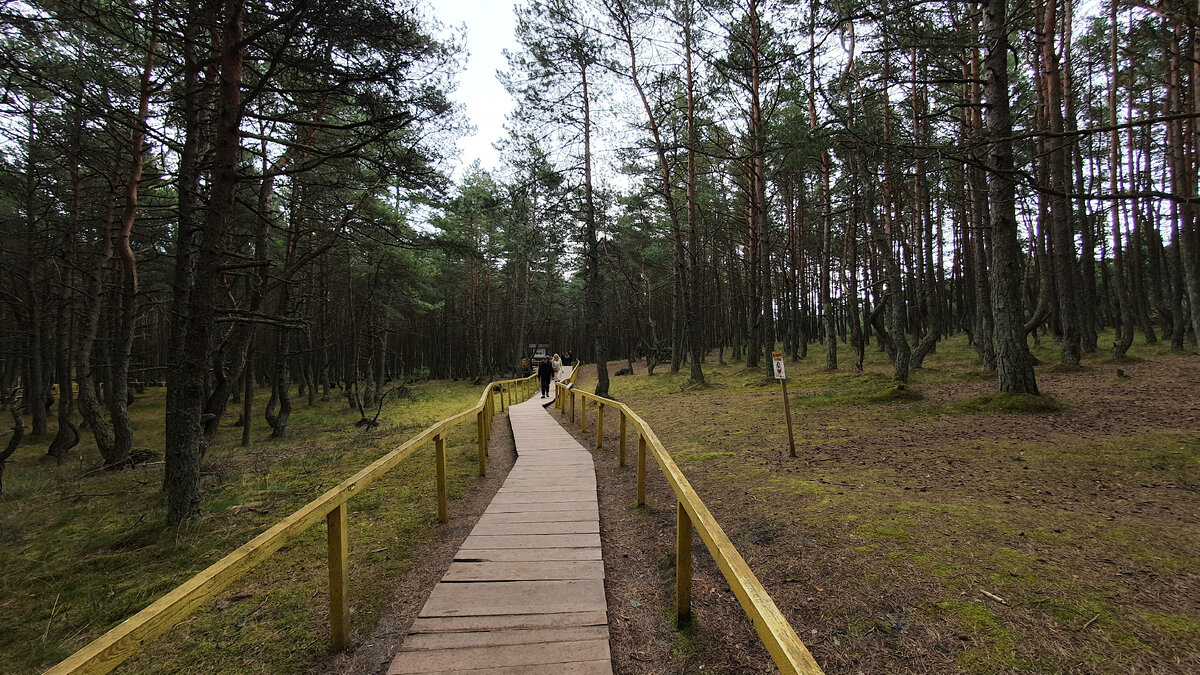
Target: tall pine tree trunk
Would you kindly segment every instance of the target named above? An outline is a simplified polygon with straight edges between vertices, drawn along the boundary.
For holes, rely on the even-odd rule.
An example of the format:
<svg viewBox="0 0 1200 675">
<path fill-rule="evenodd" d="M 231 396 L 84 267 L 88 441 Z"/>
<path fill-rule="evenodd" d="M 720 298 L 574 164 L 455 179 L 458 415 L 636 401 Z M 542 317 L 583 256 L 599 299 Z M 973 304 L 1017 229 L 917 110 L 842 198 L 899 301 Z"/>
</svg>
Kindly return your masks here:
<svg viewBox="0 0 1200 675">
<path fill-rule="evenodd" d="M 592 128 L 590 95 L 587 64 L 581 60 L 579 65 L 581 77 L 584 120 L 585 222 L 586 271 L 585 276 L 585 301 L 587 330 L 592 339 L 597 371 L 596 395 L 608 397 L 609 377 L 607 367 L 606 336 L 603 310 L 596 209 L 594 201 L 591 141 Z"/>
<path fill-rule="evenodd" d="M 1009 97 L 1008 58 L 1009 50 L 1007 0 L 982 0 L 984 41 L 986 46 L 984 65 L 985 97 L 987 104 L 987 129 L 990 137 L 989 164 L 989 209 L 992 239 L 991 293 L 996 343 L 997 369 L 1001 392 L 1037 394 L 1038 390 L 1032 363 L 1025 340 L 1022 311 L 1020 250 L 1017 237 L 1018 231 L 1015 208 L 1015 186 L 1012 179 L 1013 161 L 1011 140 L 1012 126 Z"/>
</svg>

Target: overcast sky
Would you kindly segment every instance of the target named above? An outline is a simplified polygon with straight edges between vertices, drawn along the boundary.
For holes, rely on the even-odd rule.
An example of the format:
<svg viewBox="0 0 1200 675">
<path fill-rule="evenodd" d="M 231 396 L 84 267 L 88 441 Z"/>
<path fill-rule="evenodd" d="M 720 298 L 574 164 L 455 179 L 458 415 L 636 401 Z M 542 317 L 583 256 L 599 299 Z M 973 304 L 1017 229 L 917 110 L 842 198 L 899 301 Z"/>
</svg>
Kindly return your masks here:
<svg viewBox="0 0 1200 675">
<path fill-rule="evenodd" d="M 431 0 L 432 13 L 448 28 L 455 28 L 465 25 L 468 60 L 454 98 L 465 105 L 465 113 L 476 128 L 474 135 L 465 137 L 457 143 L 461 151 L 459 164 L 455 167 L 455 175 L 460 177 L 462 169 L 478 158 L 485 169 L 498 168 L 499 156 L 492 144 L 503 137 L 505 116 L 512 110 L 513 102 L 496 77 L 496 71 L 507 66 L 502 49 L 515 50 L 513 0 Z"/>
</svg>

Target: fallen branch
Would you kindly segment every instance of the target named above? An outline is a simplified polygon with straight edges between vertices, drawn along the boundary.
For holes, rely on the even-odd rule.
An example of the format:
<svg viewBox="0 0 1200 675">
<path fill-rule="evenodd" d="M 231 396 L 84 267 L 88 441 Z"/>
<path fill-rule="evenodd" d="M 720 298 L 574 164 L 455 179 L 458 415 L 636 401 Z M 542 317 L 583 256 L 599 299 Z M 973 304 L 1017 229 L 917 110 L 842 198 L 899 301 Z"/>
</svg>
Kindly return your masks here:
<svg viewBox="0 0 1200 675">
<path fill-rule="evenodd" d="M 357 427 L 374 428 L 378 426 L 377 420 L 381 413 L 383 403 L 387 396 L 393 393 L 398 387 L 393 387 L 388 390 L 378 397 L 378 403 L 377 410 L 373 418 L 369 420 L 364 416 L 354 425 Z"/>
<path fill-rule="evenodd" d="M 986 590 L 980 589 L 981 593 L 990 598 L 1006 606 L 1010 605 L 1005 599 Z"/>
<path fill-rule="evenodd" d="M 112 469 L 112 466 L 106 464 L 77 476 L 74 480 L 77 480 L 91 476 L 104 471 L 108 471 Z M 165 464 L 165 461 L 156 461 L 152 462 L 137 463 L 134 468 L 146 467 Z"/>
</svg>

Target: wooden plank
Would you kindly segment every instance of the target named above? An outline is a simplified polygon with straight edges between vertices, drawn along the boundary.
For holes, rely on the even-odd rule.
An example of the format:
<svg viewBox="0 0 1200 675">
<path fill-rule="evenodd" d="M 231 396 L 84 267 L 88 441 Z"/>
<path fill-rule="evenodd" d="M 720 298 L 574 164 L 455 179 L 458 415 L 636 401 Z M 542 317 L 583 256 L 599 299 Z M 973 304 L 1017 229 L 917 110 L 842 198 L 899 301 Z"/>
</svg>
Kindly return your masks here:
<svg viewBox="0 0 1200 675">
<path fill-rule="evenodd" d="M 487 509 L 487 513 L 503 513 L 533 511 L 570 511 L 587 510 L 596 508 L 597 502 L 593 500 L 583 500 L 551 501 L 544 502 L 530 501 L 504 503 L 493 502 Z"/>
<path fill-rule="evenodd" d="M 532 492 L 526 491 L 498 492 L 493 500 L 493 504 L 528 503 L 542 501 L 554 503 L 569 502 L 591 502 L 596 500 L 595 490 L 559 490 L 557 491 L 542 491 Z"/>
<path fill-rule="evenodd" d="M 464 542 L 463 547 L 477 550 L 535 548 L 545 549 L 550 548 L 565 548 L 600 547 L 600 539 L 598 534 L 495 535 L 469 535 Z"/>
<path fill-rule="evenodd" d="M 569 580 L 561 581 L 450 583 L 437 585 L 419 615 L 423 617 L 510 614 L 533 614 L 590 611 L 606 611 L 606 604 L 603 582 L 591 580 Z"/>
<path fill-rule="evenodd" d="M 608 640 L 585 640 L 583 641 L 439 650 L 410 652 L 406 653 L 407 658 L 395 660 L 387 675 L 400 675 L 435 672 L 463 672 L 486 668 L 508 668 L 609 660 Z"/>
<path fill-rule="evenodd" d="M 599 560 L 579 561 L 486 562 L 453 562 L 441 581 L 445 582 L 512 581 L 566 580 L 601 580 L 605 579 L 604 564 Z"/>
<path fill-rule="evenodd" d="M 479 522 L 470 534 L 476 536 L 539 535 L 562 534 L 599 534 L 599 523 L 591 520 L 585 521 L 541 522 L 509 523 Z"/>
<path fill-rule="evenodd" d="M 612 675 L 611 661 L 606 660 L 538 665 L 524 665 L 520 666 L 464 670 L 440 671 L 445 674 L 460 673 L 467 675 Z M 440 675 L 435 673 L 430 675 Z"/>
<path fill-rule="evenodd" d="M 551 470 L 532 472 L 524 472 L 515 477 L 511 474 L 509 480 L 513 482 L 512 487 L 536 481 L 546 482 L 565 481 L 581 481 L 592 480 L 594 485 L 594 478 L 588 473 L 592 472 L 592 466 L 586 467 L 567 467 Z"/>
<path fill-rule="evenodd" d="M 596 483 L 570 484 L 558 484 L 558 480 L 569 481 L 579 481 L 579 479 L 560 478 L 553 476 L 547 476 L 540 484 L 523 481 L 512 486 L 503 487 L 498 490 L 497 495 L 508 495 L 521 492 L 540 493 L 574 493 L 589 498 L 595 498 L 596 492 Z M 555 495 L 549 494 L 538 494 L 538 500 L 552 500 Z"/>
<path fill-rule="evenodd" d="M 572 470 L 549 473 L 535 476 L 511 478 L 499 489 L 503 491 L 550 491 L 574 489 L 596 489 L 596 481 L 594 477 L 583 475 L 579 470 L 571 469 Z"/>
<path fill-rule="evenodd" d="M 607 625 L 587 626 L 487 631 L 429 633 L 412 635 L 407 638 L 402 646 L 405 651 L 413 651 L 437 649 L 455 649 L 488 646 L 525 645 L 549 643 L 574 642 L 610 639 Z"/>
<path fill-rule="evenodd" d="M 416 619 L 409 633 L 414 634 L 445 632 L 463 632 L 563 627 L 576 626 L 607 626 L 608 622 L 606 612 L 593 611 L 567 612 L 526 615 L 505 615 L 454 617 L 425 617 Z"/>
<path fill-rule="evenodd" d="M 598 514 L 596 509 L 580 509 L 573 511 L 540 511 L 506 512 L 485 512 L 480 518 L 477 525 L 487 523 L 496 524 L 511 523 L 597 521 Z"/>
<path fill-rule="evenodd" d="M 505 487 L 498 490 L 497 494 L 507 495 L 514 493 L 554 493 L 567 492 L 585 495 L 595 492 L 596 486 L 595 482 L 587 483 L 575 480 L 561 482 L 557 479 L 550 479 L 539 484 L 534 482 L 522 483 L 512 486 Z M 550 498 L 554 495 L 545 495 Z"/>
<path fill-rule="evenodd" d="M 599 547 L 585 547 L 583 548 L 549 548 L 483 549 L 462 549 L 455 556 L 454 561 L 493 561 L 514 562 L 566 560 L 601 560 L 601 551 Z"/>
<path fill-rule="evenodd" d="M 464 670 L 457 669 L 449 671 L 430 672 L 429 675 L 447 675 L 461 673 L 465 675 L 612 675 L 611 662 L 598 660 L 594 661 L 537 665 L 526 665 L 511 667 L 488 668 Z"/>
</svg>

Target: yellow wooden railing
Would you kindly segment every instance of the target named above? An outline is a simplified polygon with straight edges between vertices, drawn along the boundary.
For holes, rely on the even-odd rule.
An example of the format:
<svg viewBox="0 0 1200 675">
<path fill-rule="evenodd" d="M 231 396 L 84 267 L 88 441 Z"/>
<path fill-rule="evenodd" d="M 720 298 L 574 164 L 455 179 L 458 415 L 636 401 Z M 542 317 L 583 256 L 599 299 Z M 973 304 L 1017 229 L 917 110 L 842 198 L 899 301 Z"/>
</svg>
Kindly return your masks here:
<svg viewBox="0 0 1200 675">
<path fill-rule="evenodd" d="M 501 411 L 513 403 L 515 396 L 526 398 L 534 393 L 533 376 L 489 383 L 476 406 L 434 424 L 190 579 L 47 671 L 47 675 L 107 673 L 138 652 L 149 642 L 166 631 L 278 550 L 324 519 L 327 524 L 331 647 L 338 651 L 349 643 L 348 564 L 348 501 L 366 486 L 433 441 L 435 448 L 438 520 L 448 521 L 446 478 L 445 438 L 450 429 L 475 415 L 480 477 L 485 475 L 491 424 L 498 406 Z"/>
<path fill-rule="evenodd" d="M 579 401 L 581 431 L 587 432 L 587 402 L 592 400 L 596 407 L 596 448 L 603 447 L 604 408 L 612 407 L 620 414 L 618 464 L 626 466 L 626 435 L 629 422 L 639 437 L 636 467 L 636 499 L 639 506 L 646 504 L 646 455 L 651 453 L 677 498 L 676 577 L 676 597 L 677 619 L 682 625 L 690 620 L 691 590 L 691 546 L 693 525 L 705 544 L 780 671 L 785 674 L 817 675 L 823 672 L 792 628 L 647 423 L 625 404 L 573 388 L 577 367 L 570 379 L 557 385 L 555 405 L 575 423 L 576 397 Z"/>
</svg>

